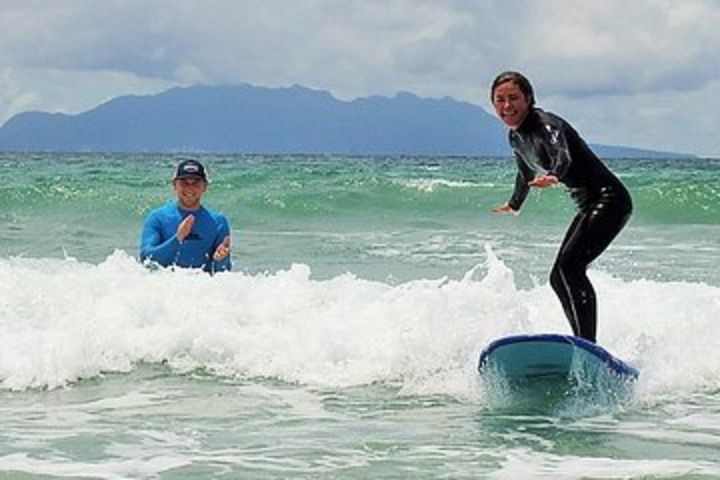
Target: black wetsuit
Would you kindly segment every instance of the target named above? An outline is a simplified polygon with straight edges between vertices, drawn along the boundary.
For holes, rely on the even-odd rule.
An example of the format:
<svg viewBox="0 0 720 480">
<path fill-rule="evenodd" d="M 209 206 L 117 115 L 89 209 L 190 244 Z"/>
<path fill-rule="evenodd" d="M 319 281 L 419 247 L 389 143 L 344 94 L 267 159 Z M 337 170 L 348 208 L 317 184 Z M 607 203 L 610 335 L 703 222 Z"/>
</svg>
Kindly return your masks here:
<svg viewBox="0 0 720 480">
<path fill-rule="evenodd" d="M 555 175 L 568 189 L 578 208 L 578 212 L 571 224 L 561 245 L 550 276 L 550 284 L 558 296 L 575 335 L 596 342 L 596 322 L 597 312 L 595 292 L 586 274 L 587 266 L 604 251 L 626 223 L 632 211 L 631 197 L 621 182 L 600 160 L 591 150 L 570 124 L 553 114 L 534 107 L 519 128 L 509 132 L 510 144 L 514 151 L 518 169 L 515 188 L 508 205 L 515 210 L 519 210 L 530 189 L 528 184 L 534 177 L 545 173 Z"/>
</svg>

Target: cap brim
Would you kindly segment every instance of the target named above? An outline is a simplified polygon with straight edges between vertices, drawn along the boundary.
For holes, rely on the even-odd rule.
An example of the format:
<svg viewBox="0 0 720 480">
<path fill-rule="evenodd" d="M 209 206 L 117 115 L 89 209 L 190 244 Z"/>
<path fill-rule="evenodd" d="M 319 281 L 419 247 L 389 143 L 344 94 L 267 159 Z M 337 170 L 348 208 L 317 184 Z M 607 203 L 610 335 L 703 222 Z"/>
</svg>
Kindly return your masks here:
<svg viewBox="0 0 720 480">
<path fill-rule="evenodd" d="M 207 180 L 205 176 L 200 175 L 196 174 L 183 174 L 181 175 L 175 176 L 174 179 L 195 178 L 193 179 Z"/>
</svg>

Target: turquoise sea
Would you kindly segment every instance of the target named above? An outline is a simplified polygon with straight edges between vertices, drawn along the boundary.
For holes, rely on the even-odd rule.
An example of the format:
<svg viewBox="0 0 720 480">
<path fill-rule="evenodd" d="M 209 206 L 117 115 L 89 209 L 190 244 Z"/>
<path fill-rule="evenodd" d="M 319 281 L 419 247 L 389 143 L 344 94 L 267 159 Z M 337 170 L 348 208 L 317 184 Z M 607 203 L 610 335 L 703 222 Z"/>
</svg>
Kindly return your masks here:
<svg viewBox="0 0 720 480">
<path fill-rule="evenodd" d="M 137 263 L 137 241 L 144 214 L 171 198 L 170 176 L 180 154 L 6 154 L 0 158 L 0 479 L 260 479 L 264 478 L 561 479 L 719 479 L 720 467 L 720 159 L 619 159 L 607 161 L 634 194 L 635 213 L 627 228 L 589 271 L 599 298 L 599 344 L 639 368 L 641 375 L 629 399 L 589 398 L 571 392 L 552 398 L 527 398 L 517 404 L 479 381 L 476 371 L 479 352 L 491 339 L 515 333 L 570 333 L 546 276 L 575 206 L 561 187 L 531 194 L 520 216 L 499 216 L 489 210 L 509 198 L 515 172 L 511 158 L 200 155 L 213 179 L 204 203 L 227 214 L 232 226 L 235 271 L 214 276 L 187 270 L 150 271 Z"/>
</svg>

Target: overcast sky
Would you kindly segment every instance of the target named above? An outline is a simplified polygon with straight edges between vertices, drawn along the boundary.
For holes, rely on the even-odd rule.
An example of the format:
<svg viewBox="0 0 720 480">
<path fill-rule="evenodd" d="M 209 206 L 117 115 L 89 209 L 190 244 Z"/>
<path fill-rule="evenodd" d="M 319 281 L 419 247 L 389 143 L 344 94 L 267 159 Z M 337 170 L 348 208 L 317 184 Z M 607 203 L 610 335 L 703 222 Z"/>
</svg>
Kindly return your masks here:
<svg viewBox="0 0 720 480">
<path fill-rule="evenodd" d="M 392 96 L 404 90 L 426 97 L 450 97 L 475 103 L 489 111 L 488 86 L 499 71 L 511 68 L 525 72 L 534 83 L 539 105 L 568 119 L 589 142 L 638 147 L 720 157 L 720 0 L 47 0 L 0 0 L 0 123 L 25 110 L 79 113 L 118 95 L 156 93 L 176 85 L 246 83 L 265 86 L 289 86 L 295 84 L 328 91 L 343 100 L 372 95 Z"/>
</svg>

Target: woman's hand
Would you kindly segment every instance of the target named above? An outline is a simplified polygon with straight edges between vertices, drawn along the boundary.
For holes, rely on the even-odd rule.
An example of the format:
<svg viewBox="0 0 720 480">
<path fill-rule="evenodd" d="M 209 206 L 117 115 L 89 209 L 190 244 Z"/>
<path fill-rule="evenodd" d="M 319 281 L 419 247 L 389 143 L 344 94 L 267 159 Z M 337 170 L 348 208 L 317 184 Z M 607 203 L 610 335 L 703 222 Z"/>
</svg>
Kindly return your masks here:
<svg viewBox="0 0 720 480">
<path fill-rule="evenodd" d="M 508 213 L 517 214 L 517 211 L 511 207 L 508 203 L 503 204 L 503 205 L 496 207 L 491 210 L 494 213 Z"/>
<path fill-rule="evenodd" d="M 546 188 L 558 184 L 559 182 L 558 178 L 554 175 L 550 174 L 540 175 L 536 176 L 533 180 L 528 183 L 529 186 L 533 187 L 542 188 Z"/>
</svg>

